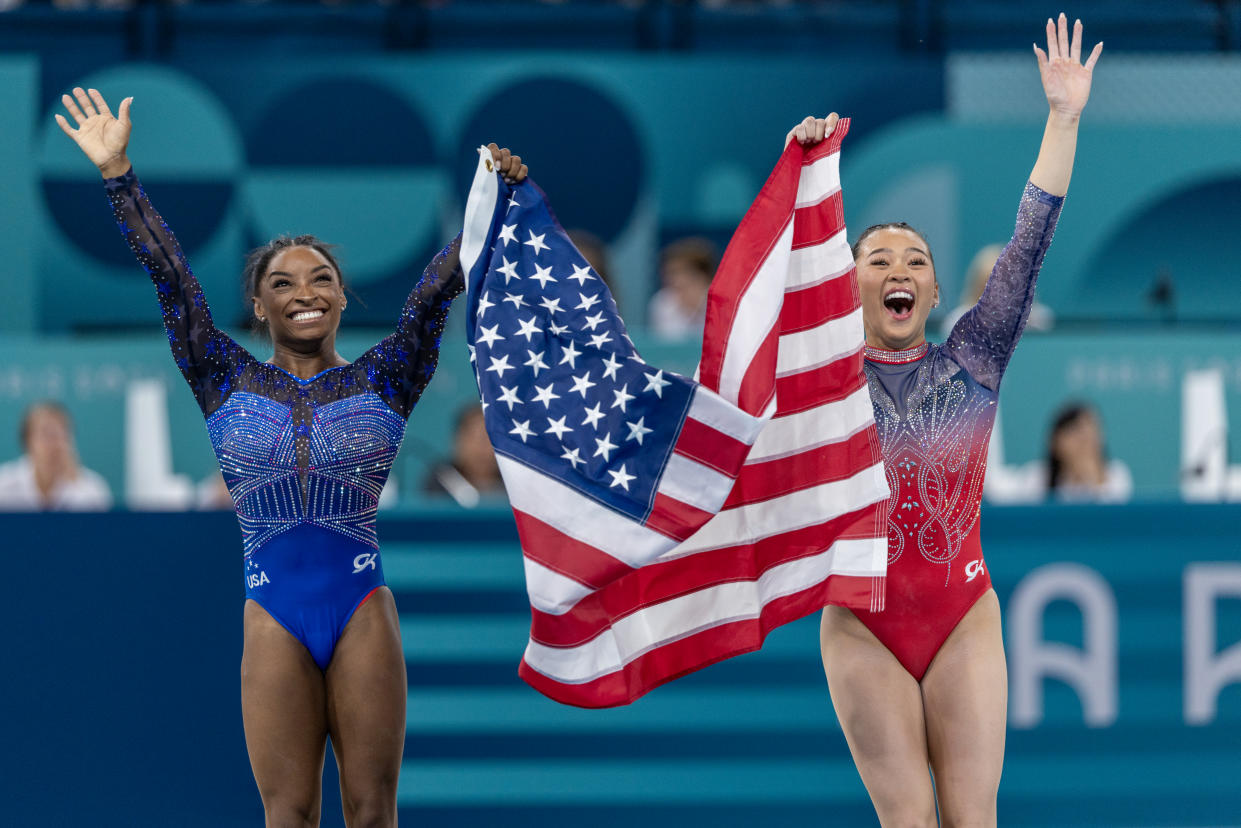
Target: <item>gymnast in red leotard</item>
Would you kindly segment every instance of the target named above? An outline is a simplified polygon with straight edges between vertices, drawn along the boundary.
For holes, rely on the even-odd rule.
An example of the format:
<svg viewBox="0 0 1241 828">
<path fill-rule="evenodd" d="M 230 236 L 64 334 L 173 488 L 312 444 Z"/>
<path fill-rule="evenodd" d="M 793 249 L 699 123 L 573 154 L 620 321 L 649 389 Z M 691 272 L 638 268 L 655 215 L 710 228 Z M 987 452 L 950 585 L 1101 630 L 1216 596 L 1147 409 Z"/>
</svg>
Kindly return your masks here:
<svg viewBox="0 0 1241 828">
<path fill-rule="evenodd" d="M 1050 111 L 1039 155 L 1020 201 L 1015 232 L 996 265 L 978 304 L 961 319 L 941 346 L 925 342 L 926 321 L 940 294 L 927 240 L 905 223 L 879 224 L 864 231 L 853 247 L 867 342 L 865 365 L 890 488 L 888 577 L 885 607 L 878 613 L 826 607 L 821 628 L 822 655 L 833 702 L 854 759 L 883 826 L 936 826 L 937 807 L 944 826 L 994 826 L 1005 739 L 1007 684 L 998 599 L 990 584 L 979 541 L 979 512 L 987 449 L 1001 378 L 1022 331 L 1033 300 L 1035 280 L 1056 224 L 1072 171 L 1079 118 L 1089 96 L 1092 74 L 1102 43 L 1081 63 L 1082 23 L 1076 22 L 1070 39 L 1066 17 L 1047 23 L 1047 52 L 1034 47 Z M 806 120 L 789 134 L 805 145 L 820 140 L 834 125 L 832 118 Z"/>
</svg>

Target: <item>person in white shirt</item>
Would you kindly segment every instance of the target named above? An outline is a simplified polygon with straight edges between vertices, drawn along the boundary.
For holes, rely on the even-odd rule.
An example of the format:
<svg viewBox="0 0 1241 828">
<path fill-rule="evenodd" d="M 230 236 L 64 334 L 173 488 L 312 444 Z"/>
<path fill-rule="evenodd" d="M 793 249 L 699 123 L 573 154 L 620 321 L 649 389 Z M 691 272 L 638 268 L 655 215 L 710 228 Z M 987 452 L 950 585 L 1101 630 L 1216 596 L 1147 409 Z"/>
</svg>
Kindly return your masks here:
<svg viewBox="0 0 1241 828">
<path fill-rule="evenodd" d="M 24 455 L 0 466 L 0 510 L 9 511 L 96 511 L 109 509 L 113 502 L 108 486 L 101 476 L 81 465 L 76 449 L 70 416 L 62 405 L 52 400 L 32 404 L 24 414 L 21 424 L 20 437 Z"/>
</svg>

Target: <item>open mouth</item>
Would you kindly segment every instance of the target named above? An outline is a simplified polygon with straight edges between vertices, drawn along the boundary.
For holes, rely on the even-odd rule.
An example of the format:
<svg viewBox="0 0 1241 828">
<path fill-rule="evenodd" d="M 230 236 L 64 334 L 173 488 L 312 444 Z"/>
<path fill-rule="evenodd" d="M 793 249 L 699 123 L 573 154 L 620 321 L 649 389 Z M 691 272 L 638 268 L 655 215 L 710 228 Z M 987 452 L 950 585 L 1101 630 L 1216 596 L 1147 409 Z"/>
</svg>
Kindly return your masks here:
<svg viewBox="0 0 1241 828">
<path fill-rule="evenodd" d="M 321 309 L 300 311 L 293 314 L 289 317 L 293 323 L 311 323 L 317 321 L 323 317 L 326 313 Z"/>
<path fill-rule="evenodd" d="M 912 315 L 914 307 L 914 295 L 907 290 L 898 288 L 888 292 L 884 297 L 884 307 L 895 320 L 902 321 L 909 319 Z"/>
</svg>

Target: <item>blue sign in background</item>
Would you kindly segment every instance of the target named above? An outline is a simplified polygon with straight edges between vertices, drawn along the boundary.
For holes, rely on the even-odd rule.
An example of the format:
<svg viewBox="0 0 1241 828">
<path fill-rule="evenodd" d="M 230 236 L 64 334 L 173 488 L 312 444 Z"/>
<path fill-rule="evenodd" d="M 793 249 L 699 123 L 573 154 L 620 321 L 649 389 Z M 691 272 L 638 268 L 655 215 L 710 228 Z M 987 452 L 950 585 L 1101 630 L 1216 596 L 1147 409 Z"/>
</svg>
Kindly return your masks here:
<svg viewBox="0 0 1241 828">
<path fill-rule="evenodd" d="M 663 687 L 626 708 L 596 711 L 559 706 L 522 684 L 515 674 L 530 620 L 511 515 L 425 512 L 380 521 L 385 573 L 397 597 L 410 684 L 405 760 L 399 794 L 402 822 L 426 826 L 543 825 L 674 826 L 689 818 L 710 825 L 873 824 L 873 815 L 833 715 L 819 660 L 817 618 L 808 618 L 773 633 L 763 651 L 716 665 Z M 262 813 L 248 770 L 239 713 L 241 577 L 239 534 L 231 514 L 12 516 L 0 520 L 9 548 L 10 575 L 0 621 L 10 632 L 5 674 L 4 822 L 16 825 L 257 825 Z M 1013 709 L 1036 685 L 1043 693 L 1034 722 L 1011 714 L 999 823 L 1026 826 L 1202 826 L 1235 823 L 1241 810 L 1241 670 L 1225 682 L 1205 723 L 1187 725 L 1185 654 L 1191 632 L 1182 588 L 1194 565 L 1223 561 L 1240 577 L 1233 506 L 1142 505 L 1130 507 L 991 508 L 983 516 L 984 548 L 1004 610 Z M 1115 663 L 1077 690 L 1055 676 L 1018 686 L 1037 654 L 1017 639 L 1060 642 L 1073 657 L 1099 628 Z M 1115 604 L 1101 616 L 1062 588 L 1024 620 L 1015 605 L 1066 565 Z M 1221 664 L 1241 646 L 1241 594 L 1223 593 L 1210 602 L 1216 617 L 1209 653 Z M 1112 719 L 1087 725 L 1082 695 L 1111 699 Z M 329 766 L 323 825 L 340 826 L 338 795 Z"/>
</svg>

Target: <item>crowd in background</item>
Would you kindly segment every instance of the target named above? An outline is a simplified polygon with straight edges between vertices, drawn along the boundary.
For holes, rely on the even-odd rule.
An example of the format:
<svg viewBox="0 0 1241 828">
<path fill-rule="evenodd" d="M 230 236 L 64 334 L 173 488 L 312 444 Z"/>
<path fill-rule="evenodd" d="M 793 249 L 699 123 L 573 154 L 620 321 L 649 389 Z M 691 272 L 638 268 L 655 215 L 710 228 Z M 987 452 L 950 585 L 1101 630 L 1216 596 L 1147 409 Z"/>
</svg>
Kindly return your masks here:
<svg viewBox="0 0 1241 828">
<path fill-rule="evenodd" d="M 1048 424 L 1044 456 L 1020 466 L 1004 465 L 1000 417 L 992 436 L 984 495 L 990 502 L 1012 504 L 1048 501 L 1122 503 L 1131 499 L 1133 486 L 1129 470 L 1121 460 L 1108 456 L 1103 424 L 1095 408 L 1085 401 L 1066 401 Z M 18 436 L 22 455 L 0 466 L 0 511 L 66 510 L 71 511 L 107 510 L 114 500 L 103 477 L 80 464 L 75 446 L 73 423 L 67 410 L 55 400 L 33 403 L 24 414 Z M 706 316 L 707 296 L 720 257 L 716 245 L 703 237 L 688 237 L 668 243 L 659 253 L 656 284 L 647 305 L 645 326 L 649 336 L 661 342 L 692 343 L 700 341 Z M 451 453 L 432 462 L 419 488 L 423 498 L 449 500 L 467 508 L 503 500 L 504 488 L 479 405 L 466 403 L 456 414 Z M 959 304 L 942 316 L 941 337 L 946 337 L 959 317 L 977 302 L 1002 247 L 990 244 L 979 251 L 970 264 Z M 604 244 L 592 233 L 574 229 L 568 235 L 611 289 L 615 289 Z M 198 483 L 194 503 L 200 509 L 229 509 L 233 504 L 219 472 Z M 1036 302 L 1030 314 L 1029 329 L 1048 332 L 1055 322 L 1052 310 Z M 396 482 L 392 479 L 380 503 L 381 509 L 394 504 Z"/>
</svg>

